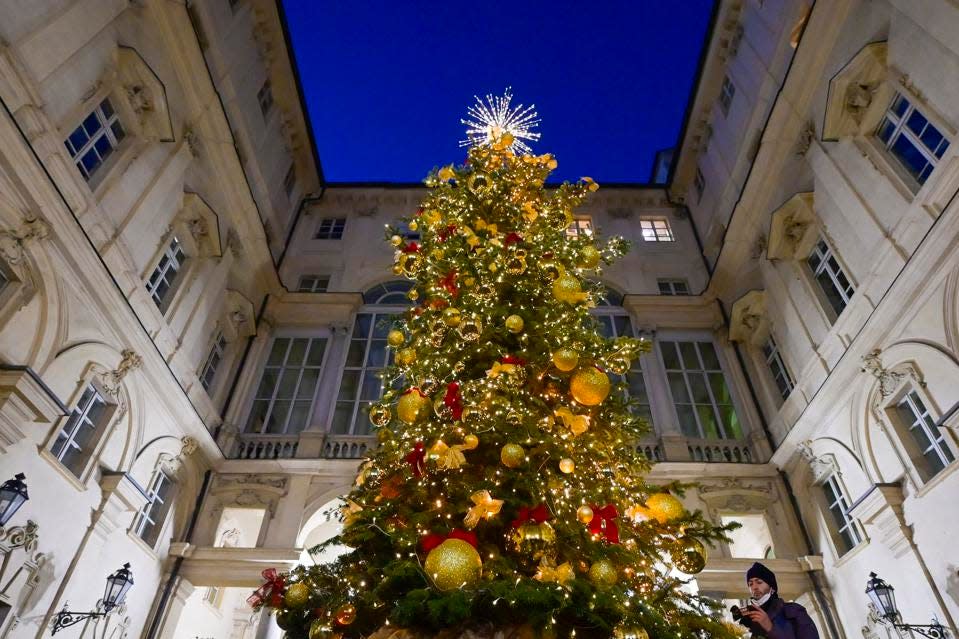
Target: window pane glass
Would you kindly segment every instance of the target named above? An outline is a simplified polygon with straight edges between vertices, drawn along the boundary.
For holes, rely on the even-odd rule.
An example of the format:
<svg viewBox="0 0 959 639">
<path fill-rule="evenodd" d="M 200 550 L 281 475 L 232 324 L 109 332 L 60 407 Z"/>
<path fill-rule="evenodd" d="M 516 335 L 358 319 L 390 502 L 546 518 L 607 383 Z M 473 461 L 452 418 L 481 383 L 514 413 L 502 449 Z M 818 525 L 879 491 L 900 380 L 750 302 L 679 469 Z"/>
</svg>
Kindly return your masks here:
<svg viewBox="0 0 959 639">
<path fill-rule="evenodd" d="M 668 380 L 673 399 L 678 403 L 689 403 L 690 400 L 684 377 L 681 373 L 668 373 Z"/>
<path fill-rule="evenodd" d="M 302 375 L 297 393 L 297 399 L 306 400 L 312 400 L 313 395 L 317 384 L 319 373 L 319 369 L 304 369 Z"/>
<path fill-rule="evenodd" d="M 699 342 L 698 344 L 703 361 L 704 366 L 709 370 L 719 370 L 720 366 L 713 344 L 709 342 Z"/>
<path fill-rule="evenodd" d="M 288 366 L 300 366 L 302 363 L 307 349 L 309 340 L 301 338 L 292 339 L 292 342 L 286 364 Z"/>
<path fill-rule="evenodd" d="M 917 134 L 921 134 L 927 122 L 926 118 L 918 111 L 914 110 L 907 119 L 906 124 L 910 130 Z"/>
<path fill-rule="evenodd" d="M 282 365 L 290 339 L 284 338 L 277 338 L 274 343 L 270 356 L 267 363 L 268 366 L 277 366 Z"/>
<path fill-rule="evenodd" d="M 710 404 L 710 398 L 707 389 L 705 380 L 702 375 L 696 374 L 689 374 L 688 379 L 694 402 L 698 404 Z"/>
<path fill-rule="evenodd" d="M 384 366 L 386 358 L 387 348 L 386 342 L 382 340 L 371 340 L 366 365 L 374 367 L 380 367 Z"/>
<path fill-rule="evenodd" d="M 300 369 L 296 368 L 288 368 L 284 370 L 276 395 L 277 399 L 289 399 L 293 398 L 296 388 L 300 373 Z"/>
<path fill-rule="evenodd" d="M 719 409 L 725 432 L 727 438 L 742 439 L 743 435 L 741 424 L 733 406 L 720 406 Z"/>
<path fill-rule="evenodd" d="M 358 389 L 360 372 L 347 370 L 343 372 L 339 393 L 339 400 L 347 400 L 356 398 Z"/>
<path fill-rule="evenodd" d="M 706 406 L 697 406 L 697 412 L 703 431 L 704 436 L 710 438 L 718 438 L 721 436 L 717 422 L 711 405 Z"/>
<path fill-rule="evenodd" d="M 307 358 L 307 366 L 321 366 L 327 343 L 326 339 L 317 338 L 312 340 L 312 343 Z"/>
<path fill-rule="evenodd" d="M 660 345 L 664 363 L 666 369 L 674 370 L 681 368 L 675 342 L 661 342 Z"/>
<path fill-rule="evenodd" d="M 245 430 L 251 433 L 261 433 L 264 429 L 264 422 L 270 403 L 268 400 L 255 400 Z"/>
<path fill-rule="evenodd" d="M 696 370 L 701 368 L 695 345 L 691 342 L 681 342 L 679 344 L 682 357 L 683 367 L 688 370 L 691 369 Z"/>
<path fill-rule="evenodd" d="M 378 378 L 378 371 L 368 370 L 364 375 L 362 393 L 360 398 L 366 400 L 376 400 L 381 396 L 382 390 L 382 380 Z"/>
<path fill-rule="evenodd" d="M 299 433 L 306 427 L 309 417 L 311 405 L 311 401 L 295 401 L 287 429 L 287 433 Z"/>
<path fill-rule="evenodd" d="M 346 360 L 345 366 L 353 368 L 357 368 L 362 366 L 364 361 L 366 346 L 366 340 L 351 340 Z"/>
<path fill-rule="evenodd" d="M 722 373 L 711 373 L 709 376 L 710 385 L 715 401 L 720 404 L 732 404 L 732 399 L 729 390 Z"/>
<path fill-rule="evenodd" d="M 335 434 L 345 434 L 349 433 L 353 410 L 353 404 L 345 402 L 338 402 L 335 407 L 333 418 L 331 425 L 331 432 Z"/>
<path fill-rule="evenodd" d="M 700 437 L 698 426 L 694 414 L 692 406 L 683 404 L 677 404 L 676 409 L 680 427 L 684 435 L 696 438 Z"/>
<path fill-rule="evenodd" d="M 291 401 L 287 400 L 280 400 L 274 402 L 266 427 L 266 433 L 283 433 L 285 424 L 290 408 Z"/>
</svg>

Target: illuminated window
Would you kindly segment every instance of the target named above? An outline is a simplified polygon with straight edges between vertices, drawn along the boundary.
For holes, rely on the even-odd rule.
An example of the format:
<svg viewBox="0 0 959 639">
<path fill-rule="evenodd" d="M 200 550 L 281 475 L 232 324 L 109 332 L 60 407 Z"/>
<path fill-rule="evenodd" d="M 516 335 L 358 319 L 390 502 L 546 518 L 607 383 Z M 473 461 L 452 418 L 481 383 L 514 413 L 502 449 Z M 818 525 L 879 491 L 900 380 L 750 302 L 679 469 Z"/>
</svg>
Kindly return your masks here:
<svg viewBox="0 0 959 639">
<path fill-rule="evenodd" d="M 125 132 L 108 98 L 104 99 L 64 141 L 67 149 L 84 178 L 89 181 L 125 137 Z"/>
<path fill-rule="evenodd" d="M 640 221 L 640 224 L 643 240 L 647 242 L 670 242 L 674 241 L 674 237 L 667 219 L 645 219 Z"/>
<path fill-rule="evenodd" d="M 949 146 L 949 142 L 937 127 L 930 123 L 922 113 L 901 94 L 897 93 L 876 131 L 876 135 L 907 172 L 921 184 L 925 182 Z"/>
<path fill-rule="evenodd" d="M 743 433 L 723 371 L 713 344 L 707 341 L 683 341 L 657 340 L 667 375 L 668 384 L 682 432 L 689 437 L 735 439 L 742 438 Z"/>
<path fill-rule="evenodd" d="M 328 341 L 326 337 L 276 337 L 273 342 L 269 356 L 263 371 L 246 426 L 246 432 L 257 433 L 299 433 L 307 426 L 311 414 Z"/>
<path fill-rule="evenodd" d="M 581 235 L 584 236 L 589 237 L 593 235 L 592 218 L 584 217 L 579 218 L 575 218 L 566 231 L 566 235 L 569 237 L 577 237 Z"/>
</svg>

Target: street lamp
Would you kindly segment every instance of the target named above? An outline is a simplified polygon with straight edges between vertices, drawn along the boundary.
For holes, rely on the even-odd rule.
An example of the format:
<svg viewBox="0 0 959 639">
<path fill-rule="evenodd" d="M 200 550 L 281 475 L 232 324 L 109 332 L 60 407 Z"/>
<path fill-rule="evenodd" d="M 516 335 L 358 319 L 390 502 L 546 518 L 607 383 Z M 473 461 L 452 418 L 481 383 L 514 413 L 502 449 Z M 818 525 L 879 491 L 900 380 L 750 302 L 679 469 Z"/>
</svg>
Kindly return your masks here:
<svg viewBox="0 0 959 639">
<path fill-rule="evenodd" d="M 24 481 L 25 477 L 24 473 L 18 473 L 14 478 L 6 481 L 0 487 L 0 529 L 6 524 L 23 504 L 23 503 L 29 499 L 26 485 Z"/>
<path fill-rule="evenodd" d="M 888 584 L 875 573 L 871 571 L 869 580 L 867 583 L 865 592 L 879 614 L 882 621 L 898 629 L 916 632 L 931 639 L 944 639 L 949 636 L 947 630 L 934 619 L 932 624 L 925 625 L 907 624 L 901 622 L 901 616 L 896 604 L 894 587 Z"/>
<path fill-rule="evenodd" d="M 96 611 L 80 613 L 70 612 L 65 604 L 62 610 L 56 614 L 51 634 L 55 634 L 59 630 L 73 625 L 87 619 L 98 617 L 106 617 L 113 609 L 122 604 L 127 593 L 134 583 L 129 563 L 125 563 L 122 567 L 106 578 L 106 585 L 103 598 L 98 602 Z"/>
</svg>

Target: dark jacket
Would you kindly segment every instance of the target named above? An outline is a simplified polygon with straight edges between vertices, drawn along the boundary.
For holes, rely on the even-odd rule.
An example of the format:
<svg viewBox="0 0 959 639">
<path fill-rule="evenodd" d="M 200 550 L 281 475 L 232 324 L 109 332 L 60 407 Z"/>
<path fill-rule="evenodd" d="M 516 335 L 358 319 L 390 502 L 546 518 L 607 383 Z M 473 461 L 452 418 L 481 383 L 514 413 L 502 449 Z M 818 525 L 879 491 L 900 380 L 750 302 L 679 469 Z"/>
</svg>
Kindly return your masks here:
<svg viewBox="0 0 959 639">
<path fill-rule="evenodd" d="M 751 624 L 750 629 L 755 637 L 764 637 L 768 639 L 820 639 L 816 626 L 804 607 L 797 603 L 784 601 L 774 594 L 762 607 L 772 621 L 773 627 L 768 633 L 757 626 Z"/>
</svg>

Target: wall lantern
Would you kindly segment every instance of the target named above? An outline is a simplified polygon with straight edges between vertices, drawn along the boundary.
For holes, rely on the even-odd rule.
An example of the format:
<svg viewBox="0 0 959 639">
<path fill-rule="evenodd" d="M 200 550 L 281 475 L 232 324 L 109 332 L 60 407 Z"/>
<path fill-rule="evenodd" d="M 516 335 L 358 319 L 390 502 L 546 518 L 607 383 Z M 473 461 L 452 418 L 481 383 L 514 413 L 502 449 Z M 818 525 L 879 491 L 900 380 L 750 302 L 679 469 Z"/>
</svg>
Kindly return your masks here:
<svg viewBox="0 0 959 639">
<path fill-rule="evenodd" d="M 25 477 L 24 473 L 18 473 L 14 478 L 6 481 L 0 487 L 0 529 L 7 524 L 7 523 L 17 511 L 29 498 L 26 485 L 24 481 Z"/>
<path fill-rule="evenodd" d="M 931 639 L 944 639 L 949 636 L 947 630 L 933 618 L 933 624 L 923 625 L 918 625 L 902 623 L 900 613 L 896 605 L 894 587 L 888 584 L 875 573 L 871 571 L 869 580 L 867 583 L 865 592 L 884 623 L 891 625 L 896 629 L 913 631 Z"/>
<path fill-rule="evenodd" d="M 105 617 L 114 609 L 123 603 L 126 595 L 134 583 L 129 563 L 125 563 L 122 567 L 106 578 L 106 584 L 103 598 L 98 602 L 96 611 L 80 613 L 70 612 L 65 604 L 62 610 L 56 614 L 51 634 L 55 634 L 58 630 L 68 627 L 85 620 L 97 617 Z"/>
</svg>

